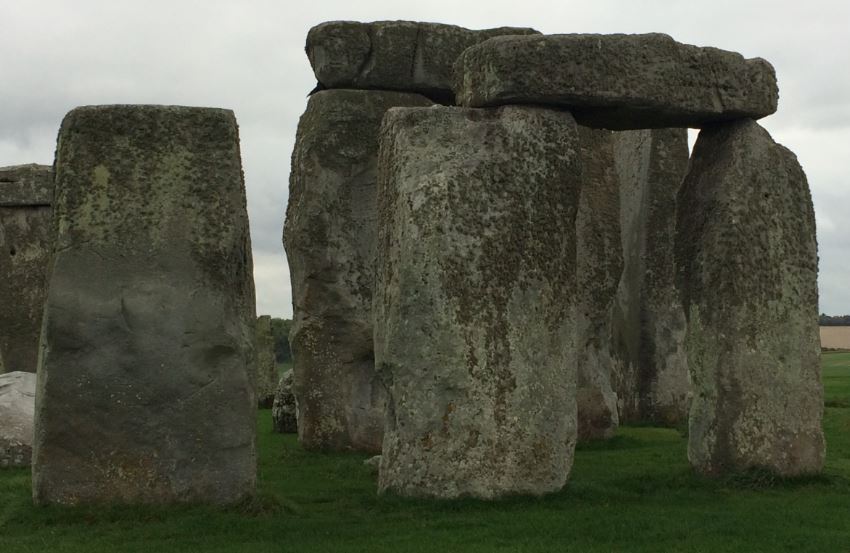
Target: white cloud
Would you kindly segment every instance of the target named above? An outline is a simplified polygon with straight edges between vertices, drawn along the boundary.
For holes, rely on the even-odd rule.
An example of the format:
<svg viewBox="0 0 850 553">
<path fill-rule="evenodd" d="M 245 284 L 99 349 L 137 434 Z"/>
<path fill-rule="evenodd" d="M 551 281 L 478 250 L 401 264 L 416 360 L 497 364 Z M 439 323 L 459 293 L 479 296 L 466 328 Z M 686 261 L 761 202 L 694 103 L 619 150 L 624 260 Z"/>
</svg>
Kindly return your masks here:
<svg viewBox="0 0 850 553">
<path fill-rule="evenodd" d="M 0 71 L 0 165 L 52 161 L 56 131 L 64 114 L 76 105 L 107 103 L 158 103 L 215 106 L 234 109 L 239 120 L 253 240 L 259 311 L 276 315 L 291 315 L 289 280 L 280 238 L 287 195 L 290 155 L 298 119 L 314 80 L 302 48 L 308 29 L 321 21 L 337 19 L 361 20 L 402 19 L 445 22 L 476 28 L 509 25 L 534 27 L 544 32 L 664 32 L 681 41 L 739 51 L 746 56 L 764 57 L 775 65 L 780 85 L 780 112 L 763 122 L 777 140 L 796 151 L 809 177 L 820 224 L 822 311 L 850 314 L 850 293 L 845 293 L 850 246 L 847 216 L 850 200 L 843 181 L 845 159 L 850 142 L 850 79 L 846 29 L 850 16 L 850 2 L 813 0 L 802 3 L 734 0 L 683 2 L 672 0 L 567 2 L 494 0 L 483 3 L 436 0 L 425 2 L 324 0 L 299 4 L 267 0 L 237 2 L 222 0 L 0 0 L 0 17 L 4 31 Z"/>
</svg>

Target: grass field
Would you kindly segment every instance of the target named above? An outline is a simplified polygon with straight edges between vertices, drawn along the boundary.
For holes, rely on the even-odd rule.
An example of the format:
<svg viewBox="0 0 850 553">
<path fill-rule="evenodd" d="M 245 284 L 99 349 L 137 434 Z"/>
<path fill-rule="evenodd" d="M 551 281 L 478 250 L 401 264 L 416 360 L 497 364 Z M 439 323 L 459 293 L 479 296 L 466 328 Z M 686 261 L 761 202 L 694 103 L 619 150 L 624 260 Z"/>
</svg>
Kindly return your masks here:
<svg viewBox="0 0 850 553">
<path fill-rule="evenodd" d="M 845 352 L 843 353 L 827 353 L 822 356 L 822 371 L 825 393 L 825 405 L 828 407 L 839 407 L 850 408 L 850 353 Z"/>
<path fill-rule="evenodd" d="M 30 501 L 29 473 L 25 470 L 0 471 L 0 552 L 218 552 L 420 552 L 550 551 L 567 552 L 850 552 L 850 352 L 823 356 L 827 407 L 824 423 L 828 441 L 827 467 L 824 476 L 795 481 L 777 481 L 761 473 L 714 481 L 692 475 L 685 458 L 686 440 L 677 431 L 654 428 L 623 428 L 612 441 L 580 447 L 569 486 L 560 493 L 540 499 L 517 498 L 490 503 L 476 501 L 430 502 L 376 497 L 374 477 L 362 463 L 364 456 L 308 454 L 291 437 L 271 434 L 270 411 L 260 411 L 260 482 L 257 500 L 228 510 L 199 507 L 157 508 L 34 508 Z"/>
<path fill-rule="evenodd" d="M 280 376 L 282 376 L 284 372 L 292 368 L 292 364 L 290 360 L 286 362 L 276 364 L 276 368 L 279 375 Z"/>
</svg>

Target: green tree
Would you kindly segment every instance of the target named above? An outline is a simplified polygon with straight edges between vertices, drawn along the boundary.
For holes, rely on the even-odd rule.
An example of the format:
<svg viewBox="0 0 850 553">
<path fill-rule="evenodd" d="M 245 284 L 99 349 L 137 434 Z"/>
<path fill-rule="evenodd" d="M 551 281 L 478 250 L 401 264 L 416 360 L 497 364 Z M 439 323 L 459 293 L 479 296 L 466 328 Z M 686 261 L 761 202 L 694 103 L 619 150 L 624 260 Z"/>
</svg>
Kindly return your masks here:
<svg viewBox="0 0 850 553">
<path fill-rule="evenodd" d="M 289 362 L 292 358 L 289 342 L 289 335 L 292 324 L 292 319 L 272 318 L 271 323 L 272 332 L 274 339 L 274 346 L 276 362 L 279 363 Z"/>
</svg>

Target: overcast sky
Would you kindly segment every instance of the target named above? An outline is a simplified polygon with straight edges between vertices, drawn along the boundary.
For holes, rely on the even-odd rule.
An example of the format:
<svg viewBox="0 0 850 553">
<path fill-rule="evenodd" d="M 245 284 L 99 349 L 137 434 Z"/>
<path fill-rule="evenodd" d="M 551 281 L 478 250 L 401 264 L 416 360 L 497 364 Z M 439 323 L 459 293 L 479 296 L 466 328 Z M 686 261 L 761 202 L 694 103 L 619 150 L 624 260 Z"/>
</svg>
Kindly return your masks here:
<svg viewBox="0 0 850 553">
<path fill-rule="evenodd" d="M 775 139 L 796 152 L 807 174 L 814 196 L 820 248 L 821 311 L 831 314 L 850 314 L 850 187 L 845 186 L 850 147 L 850 0 L 694 1 L 670 0 L 494 1 L 313 0 L 309 1 L 0 0 L 0 165 L 52 163 L 57 129 L 65 113 L 79 104 L 147 103 L 226 107 L 234 110 L 239 120 L 253 242 L 258 313 L 290 317 L 292 312 L 289 275 L 280 239 L 287 195 L 290 158 L 297 122 L 315 81 L 303 49 L 308 28 L 323 21 L 344 19 L 364 21 L 402 19 L 451 23 L 475 29 L 507 25 L 533 27 L 544 33 L 625 33 L 664 32 L 683 42 L 738 51 L 748 57 L 766 57 L 776 68 L 780 91 L 779 113 L 761 121 Z"/>
</svg>

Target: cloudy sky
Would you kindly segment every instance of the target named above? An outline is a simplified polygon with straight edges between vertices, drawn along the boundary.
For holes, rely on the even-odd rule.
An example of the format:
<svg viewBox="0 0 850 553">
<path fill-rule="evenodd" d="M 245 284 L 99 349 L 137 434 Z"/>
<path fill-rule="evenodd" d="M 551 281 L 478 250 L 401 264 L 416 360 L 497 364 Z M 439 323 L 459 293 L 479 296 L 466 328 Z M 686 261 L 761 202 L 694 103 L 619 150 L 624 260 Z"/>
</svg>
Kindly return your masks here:
<svg viewBox="0 0 850 553">
<path fill-rule="evenodd" d="M 796 152 L 808 176 L 815 202 L 820 249 L 821 310 L 830 314 L 850 314 L 850 190 L 844 179 L 850 159 L 850 3 L 845 0 L 696 1 L 662 0 L 500 1 L 313 0 L 304 2 L 215 0 L 0 0 L 3 37 L 0 47 L 0 166 L 32 162 L 52 164 L 56 133 L 63 115 L 78 104 L 149 103 L 226 107 L 234 110 L 239 119 L 253 241 L 258 312 L 291 317 L 290 284 L 280 238 L 287 195 L 290 156 L 298 118 L 315 83 L 303 49 L 307 29 L 321 21 L 403 19 L 450 23 L 468 27 L 531 26 L 545 33 L 621 33 L 665 32 L 681 42 L 718 47 L 768 59 L 776 69 L 780 90 L 779 113 L 761 121 L 776 139 Z"/>
</svg>

